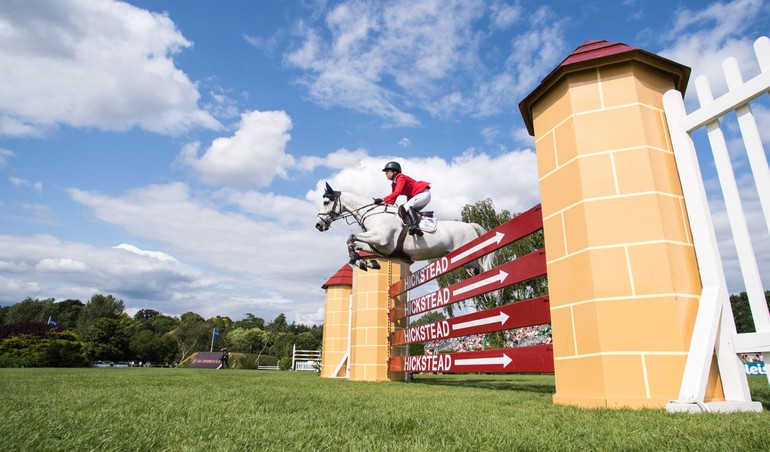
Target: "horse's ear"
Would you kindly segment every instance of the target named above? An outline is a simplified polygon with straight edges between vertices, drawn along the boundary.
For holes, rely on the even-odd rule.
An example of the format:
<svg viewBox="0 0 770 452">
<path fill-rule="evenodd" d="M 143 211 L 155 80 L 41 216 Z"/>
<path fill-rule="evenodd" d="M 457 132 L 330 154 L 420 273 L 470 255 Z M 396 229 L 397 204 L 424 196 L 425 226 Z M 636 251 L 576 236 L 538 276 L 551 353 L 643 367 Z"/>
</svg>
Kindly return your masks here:
<svg viewBox="0 0 770 452">
<path fill-rule="evenodd" d="M 325 192 L 323 196 L 324 197 L 329 198 L 333 197 L 334 193 L 334 191 L 327 181 L 325 184 Z"/>
</svg>

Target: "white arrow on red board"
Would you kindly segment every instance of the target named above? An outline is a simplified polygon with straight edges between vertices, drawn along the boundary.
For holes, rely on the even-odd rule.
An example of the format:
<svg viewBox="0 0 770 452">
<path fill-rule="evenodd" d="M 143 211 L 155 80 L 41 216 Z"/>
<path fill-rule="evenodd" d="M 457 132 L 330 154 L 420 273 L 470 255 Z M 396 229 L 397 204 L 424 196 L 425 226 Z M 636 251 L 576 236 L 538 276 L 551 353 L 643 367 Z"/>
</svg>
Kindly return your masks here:
<svg viewBox="0 0 770 452">
<path fill-rule="evenodd" d="M 497 315 L 455 324 L 452 328 L 454 330 L 462 329 L 491 324 L 499 322 L 502 327 L 508 319 L 510 317 L 501 311 Z"/>
<path fill-rule="evenodd" d="M 494 236 L 479 244 L 455 256 L 450 259 L 450 263 L 454 264 L 455 263 L 479 250 L 480 250 L 493 243 L 499 244 L 503 239 L 505 234 L 498 232 Z"/>
<path fill-rule="evenodd" d="M 469 292 L 483 286 L 497 282 L 498 284 L 502 284 L 509 274 L 501 270 L 500 270 L 498 274 L 476 282 L 467 286 L 454 290 L 452 293 L 453 296 L 457 296 L 467 292 Z"/>
<path fill-rule="evenodd" d="M 454 365 L 460 366 L 465 365 L 471 366 L 472 365 L 490 365 L 501 364 L 505 368 L 513 360 L 509 357 L 504 352 L 501 357 L 481 358 L 477 358 L 457 359 L 453 360 Z"/>
</svg>

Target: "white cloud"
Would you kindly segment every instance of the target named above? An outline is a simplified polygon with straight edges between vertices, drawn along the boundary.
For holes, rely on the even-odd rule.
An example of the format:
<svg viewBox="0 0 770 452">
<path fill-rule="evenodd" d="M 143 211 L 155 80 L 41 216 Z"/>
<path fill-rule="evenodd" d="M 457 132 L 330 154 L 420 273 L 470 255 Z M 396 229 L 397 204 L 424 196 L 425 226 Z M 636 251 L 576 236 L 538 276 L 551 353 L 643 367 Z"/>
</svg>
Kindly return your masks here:
<svg viewBox="0 0 770 452">
<path fill-rule="evenodd" d="M 30 188 L 38 193 L 42 192 L 43 188 L 43 184 L 41 181 L 31 182 L 25 179 L 20 178 L 16 177 L 12 177 L 8 180 L 12 183 L 11 184 L 17 187 Z"/>
<path fill-rule="evenodd" d="M 344 169 L 330 178 L 329 182 L 335 190 L 350 191 L 374 197 L 380 197 L 391 192 L 390 183 L 381 173 L 381 169 L 388 160 L 397 160 L 402 166 L 404 173 L 414 178 L 431 182 L 432 199 L 426 210 L 434 210 L 439 219 L 458 219 L 464 206 L 489 197 L 494 200 L 496 209 L 506 209 L 512 212 L 521 212 L 530 208 L 539 202 L 536 160 L 534 152 L 527 150 L 508 152 L 495 156 L 469 151 L 448 161 L 439 157 L 403 159 L 391 156 L 371 157 L 362 160 L 359 166 Z M 308 193 L 307 199 L 320 202 L 323 191 L 324 181 L 319 181 L 315 190 Z"/>
<path fill-rule="evenodd" d="M 143 250 L 133 245 L 127 244 L 121 244 L 113 248 L 120 249 L 128 251 L 135 254 L 151 257 L 157 259 L 161 261 L 177 261 L 173 257 L 163 252 L 157 251 L 153 251 Z"/>
<path fill-rule="evenodd" d="M 319 287 L 328 279 L 331 268 L 337 269 L 347 257 L 343 237 L 340 231 L 322 235 L 313 228 L 319 203 L 254 192 L 241 193 L 234 190 L 225 190 L 211 194 L 191 191 L 187 185 L 176 184 L 150 186 L 130 191 L 118 196 L 111 196 L 74 189 L 69 191 L 73 199 L 88 209 L 93 216 L 130 234 L 158 244 L 159 251 L 175 258 L 181 267 L 194 266 L 195 278 L 175 288 L 173 294 L 158 292 L 171 306 L 171 301 L 178 299 L 185 310 L 192 310 L 205 316 L 221 314 L 239 318 L 252 306 L 265 306 L 269 315 L 276 315 L 283 311 L 291 318 L 298 314 L 315 312 L 323 303 L 323 292 Z M 172 262 L 138 254 L 144 265 L 154 265 L 158 272 Z M 133 282 L 144 291 L 150 290 L 144 282 L 123 277 L 121 287 L 125 293 Z M 251 304 L 238 303 L 235 299 L 252 300 Z M 288 300 L 278 308 L 277 299 Z M 165 312 L 179 313 L 179 306 Z M 133 255 L 119 248 L 120 255 Z M 144 299 L 162 301 L 143 294 Z M 133 300 L 142 300 L 138 295 Z"/>
<path fill-rule="evenodd" d="M 198 157 L 199 144 L 195 143 L 185 146 L 180 155 L 179 160 L 182 164 L 192 167 L 197 173 L 202 182 L 209 185 L 221 185 L 237 187 L 264 187 L 270 184 L 275 177 L 286 177 L 286 169 L 294 163 L 293 157 L 285 152 L 286 145 L 291 138 L 289 132 L 292 127 L 292 120 L 284 111 L 250 111 L 242 114 L 238 130 L 230 137 L 220 137 L 214 140 L 202 156 Z"/>
<path fill-rule="evenodd" d="M 495 2 L 489 5 L 479 1 L 428 1 L 414 2 L 402 0 L 385 3 L 374 1 L 351 1 L 338 4 L 318 23 L 301 22 L 296 27 L 302 43 L 285 57 L 289 64 L 306 72 L 300 83 L 306 86 L 313 100 L 325 107 L 339 106 L 379 116 L 389 125 L 412 126 L 419 124 L 418 117 L 409 110 L 423 110 L 438 118 L 451 118 L 459 115 L 488 116 L 512 108 L 564 54 L 563 22 L 545 6 L 529 13 L 527 21 L 519 20 L 525 12 L 521 7 Z M 475 28 L 486 17 L 495 29 L 515 34 L 508 48 L 479 51 L 485 33 Z M 502 66 L 498 60 L 485 62 L 483 53 L 510 54 Z"/>
<path fill-rule="evenodd" d="M 499 1 L 495 1 L 490 8 L 491 9 L 490 13 L 492 17 L 492 22 L 496 28 L 504 29 L 510 27 L 511 25 L 519 20 L 523 13 L 523 9 L 518 5 L 512 5 Z"/>
<path fill-rule="evenodd" d="M 727 88 L 721 64 L 726 58 L 731 56 L 737 59 L 744 75 L 756 72 L 758 66 L 753 51 L 753 40 L 760 36 L 751 37 L 746 35 L 747 30 L 767 17 L 761 10 L 766 8 L 761 0 L 735 0 L 727 3 L 713 3 L 701 10 L 679 9 L 675 15 L 673 25 L 664 39 L 671 43 L 658 54 L 692 68 L 689 86 L 686 95 L 689 103 L 696 99 L 695 80 L 702 75 L 708 77 L 715 98 L 726 92 Z"/>
<path fill-rule="evenodd" d="M 83 262 L 67 258 L 58 258 L 54 259 L 50 258 L 44 258 L 35 265 L 35 269 L 44 272 L 59 272 L 63 273 L 76 272 L 81 273 L 89 270 L 88 266 Z"/>
<path fill-rule="evenodd" d="M 311 171 L 316 168 L 321 166 L 333 169 L 340 169 L 358 165 L 361 160 L 368 156 L 367 150 L 361 149 L 357 149 L 352 151 L 347 149 L 340 149 L 331 153 L 324 157 L 310 156 L 300 157 L 296 164 L 297 168 L 304 171 Z"/>
<path fill-rule="evenodd" d="M 15 154 L 11 151 L 7 149 L 3 148 L 0 148 L 0 169 L 2 169 L 6 165 L 9 158 L 14 156 Z"/>
<path fill-rule="evenodd" d="M 196 86 L 174 63 L 173 56 L 192 45 L 176 28 L 173 22 L 164 14 L 151 13 L 123 2 L 108 0 L 64 0 L 53 3 L 40 0 L 16 0 L 0 2 L 0 73 L 0 135 L 31 135 L 63 123 L 73 127 L 93 127 L 109 130 L 123 130 L 137 126 L 153 132 L 174 133 L 196 127 L 219 128 L 219 124 L 211 115 L 198 107 L 199 94 Z"/>
</svg>

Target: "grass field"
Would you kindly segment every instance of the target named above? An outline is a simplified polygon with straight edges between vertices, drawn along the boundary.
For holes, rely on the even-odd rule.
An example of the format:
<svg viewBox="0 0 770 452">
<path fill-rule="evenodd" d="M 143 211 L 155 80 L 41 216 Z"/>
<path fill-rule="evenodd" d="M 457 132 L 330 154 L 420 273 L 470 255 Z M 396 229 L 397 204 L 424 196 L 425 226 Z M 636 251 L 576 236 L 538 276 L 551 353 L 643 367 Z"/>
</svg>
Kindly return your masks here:
<svg viewBox="0 0 770 452">
<path fill-rule="evenodd" d="M 0 435 L 3 451 L 32 450 L 475 450 L 767 450 L 767 435 L 770 430 L 770 412 L 757 413 L 673 415 L 661 410 L 592 410 L 552 405 L 553 376 L 418 375 L 413 383 L 368 383 L 321 379 L 314 373 L 265 371 L 138 368 L 108 369 L 0 369 Z M 770 407 L 770 391 L 765 377 L 749 377 L 755 399 Z"/>
</svg>

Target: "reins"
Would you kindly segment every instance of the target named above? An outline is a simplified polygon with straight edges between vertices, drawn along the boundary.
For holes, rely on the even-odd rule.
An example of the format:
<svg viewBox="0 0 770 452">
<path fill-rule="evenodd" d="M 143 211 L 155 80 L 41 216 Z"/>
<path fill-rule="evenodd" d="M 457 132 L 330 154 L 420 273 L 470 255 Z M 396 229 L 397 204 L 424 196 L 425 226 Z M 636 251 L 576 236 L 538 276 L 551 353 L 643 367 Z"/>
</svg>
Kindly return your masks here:
<svg viewBox="0 0 770 452">
<path fill-rule="evenodd" d="M 381 206 L 381 204 L 369 203 L 371 204 L 366 204 L 352 211 L 343 212 L 342 204 L 340 200 L 341 196 L 341 192 L 336 192 L 332 199 L 334 203 L 329 213 L 319 213 L 318 215 L 321 220 L 328 226 L 339 219 L 345 218 L 348 225 L 352 225 L 354 223 L 348 220 L 352 216 L 364 232 L 367 232 L 364 222 L 371 212 Z M 388 205 L 384 205 L 384 210 L 381 212 L 376 212 L 371 215 L 384 214 L 396 214 L 396 212 L 388 212 Z M 368 209 L 366 211 L 360 214 L 360 219 L 354 214 L 359 212 L 364 209 Z M 339 208 L 339 213 L 335 213 L 336 208 Z M 322 217 L 324 216 L 328 217 L 328 219 Z"/>
</svg>

